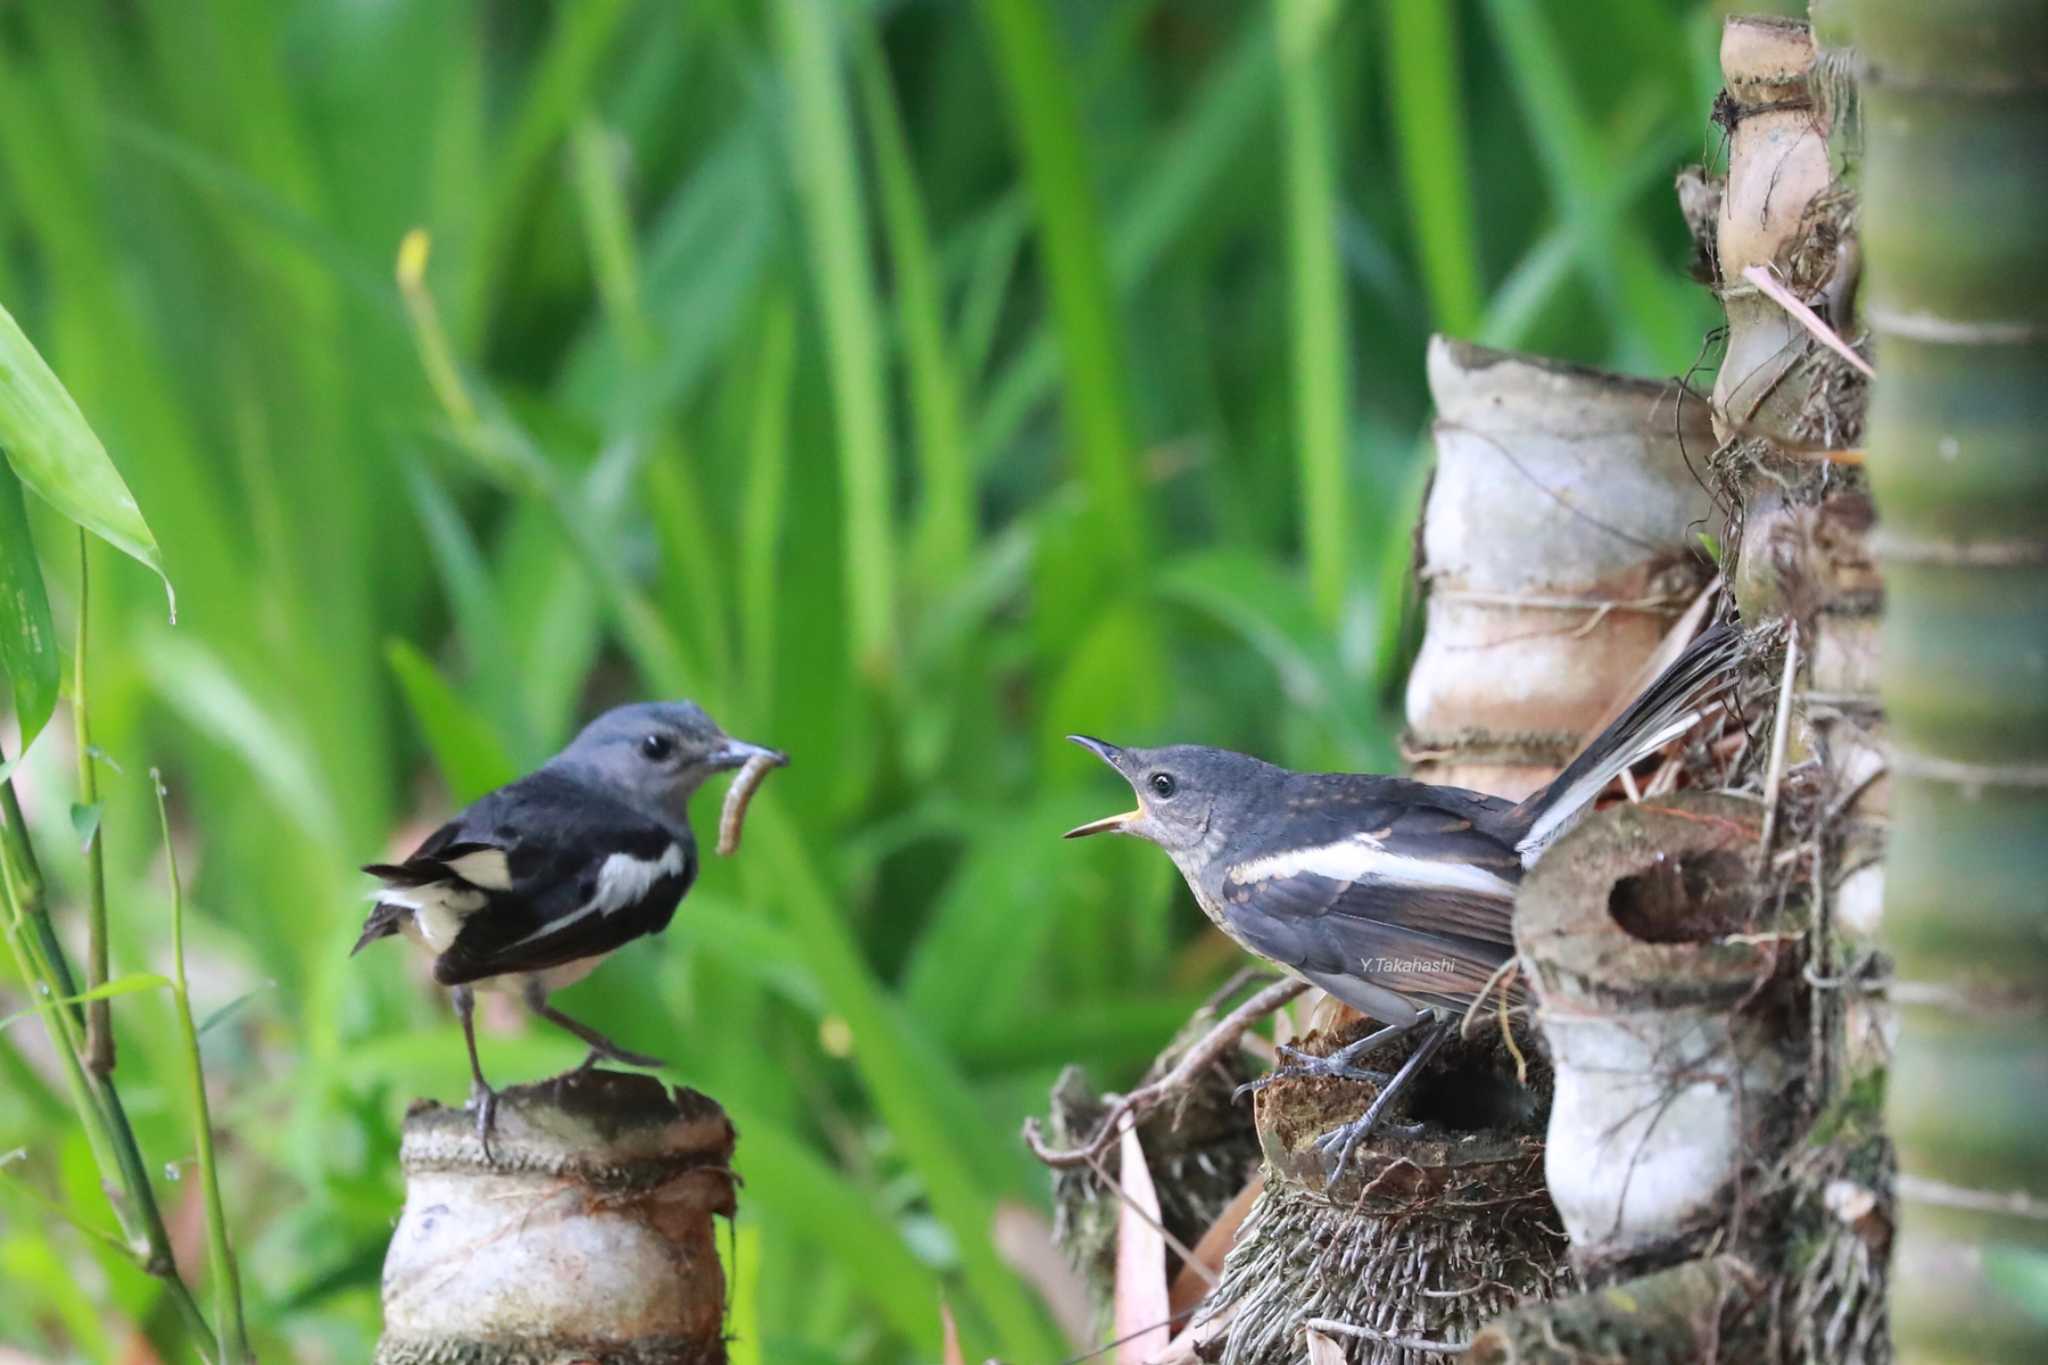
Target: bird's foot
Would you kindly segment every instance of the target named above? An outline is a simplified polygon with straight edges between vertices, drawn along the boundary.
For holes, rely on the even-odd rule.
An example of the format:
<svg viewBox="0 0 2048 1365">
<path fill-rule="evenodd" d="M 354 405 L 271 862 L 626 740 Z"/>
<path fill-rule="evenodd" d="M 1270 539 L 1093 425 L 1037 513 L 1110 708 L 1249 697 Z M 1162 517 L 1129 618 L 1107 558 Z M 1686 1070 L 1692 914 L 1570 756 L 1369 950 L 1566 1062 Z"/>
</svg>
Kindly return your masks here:
<svg viewBox="0 0 2048 1365">
<path fill-rule="evenodd" d="M 1372 1082 L 1384 1086 L 1390 1081 L 1387 1073 L 1357 1067 L 1353 1064 L 1414 1031 L 1415 1024 L 1386 1026 L 1356 1040 L 1325 1057 L 1313 1055 L 1283 1044 L 1275 1050 L 1289 1063 L 1263 1077 L 1239 1087 L 1233 1096 L 1233 1100 L 1258 1091 L 1277 1081 L 1312 1077 Z"/>
<path fill-rule="evenodd" d="M 496 1165 L 491 1146 L 491 1135 L 494 1129 L 498 1102 L 498 1093 L 480 1080 L 473 1084 L 467 1108 L 476 1114 L 476 1129 L 486 1165 Z"/>
<path fill-rule="evenodd" d="M 628 1052 L 623 1048 L 611 1048 L 603 1055 L 625 1066 L 644 1066 L 649 1070 L 661 1070 L 669 1064 L 656 1056 L 648 1056 L 643 1052 Z M 592 1058 L 596 1058 L 596 1052 L 591 1053 Z"/>
<path fill-rule="evenodd" d="M 1370 1036 L 1361 1043 L 1373 1043 L 1383 1035 L 1406 1034 L 1425 1028 L 1421 1042 L 1392 1077 L 1384 1083 L 1366 1111 L 1358 1119 L 1322 1135 L 1316 1143 L 1327 1174 L 1327 1183 L 1332 1186 L 1341 1178 L 1358 1143 L 1382 1128 L 1410 1138 L 1420 1136 L 1426 1126 L 1420 1123 L 1401 1125 L 1382 1122 L 1395 1100 L 1406 1091 L 1448 1037 L 1453 1027 L 1449 1022 L 1426 1015 L 1416 1023 Z"/>
<path fill-rule="evenodd" d="M 1322 1158 L 1327 1184 L 1334 1185 L 1341 1179 L 1358 1144 L 1377 1131 L 1384 1131 L 1411 1138 L 1421 1135 L 1425 1127 L 1423 1123 L 1397 1124 L 1382 1122 L 1390 1101 L 1396 1092 L 1389 1088 L 1380 1095 L 1360 1118 L 1327 1132 L 1315 1141 Z"/>
<path fill-rule="evenodd" d="M 578 1073 L 590 1071 L 600 1060 L 609 1060 L 628 1066 L 653 1070 L 663 1069 L 667 1064 L 661 1059 L 632 1051 L 613 1045 L 603 1047 L 593 1046 L 577 1069 Z"/>
<path fill-rule="evenodd" d="M 1313 1055 L 1284 1044 L 1275 1049 L 1288 1063 L 1240 1087 L 1233 1092 L 1233 1101 L 1258 1093 L 1279 1081 L 1315 1078 L 1371 1082 L 1384 1086 L 1390 1078 L 1390 1073 L 1351 1066 L 1342 1051 L 1327 1057 Z"/>
</svg>

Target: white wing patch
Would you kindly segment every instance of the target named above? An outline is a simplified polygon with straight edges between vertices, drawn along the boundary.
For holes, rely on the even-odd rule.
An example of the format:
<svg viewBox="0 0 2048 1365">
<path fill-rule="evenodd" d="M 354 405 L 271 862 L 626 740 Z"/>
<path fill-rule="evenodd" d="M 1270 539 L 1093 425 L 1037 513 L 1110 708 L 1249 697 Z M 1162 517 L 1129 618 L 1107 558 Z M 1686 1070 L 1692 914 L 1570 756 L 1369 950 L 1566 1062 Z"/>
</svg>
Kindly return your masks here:
<svg viewBox="0 0 2048 1365">
<path fill-rule="evenodd" d="M 656 860 L 639 859 L 626 852 L 613 852 L 600 867 L 593 898 L 570 914 L 543 926 L 509 946 L 516 948 L 559 933 L 593 914 L 610 914 L 638 903 L 659 880 L 682 874 L 685 857 L 679 844 L 671 842 Z"/>
<path fill-rule="evenodd" d="M 1386 851 L 1383 842 L 1369 834 L 1361 833 L 1336 842 L 1294 849 L 1248 861 L 1230 870 L 1228 880 L 1241 885 L 1302 874 L 1315 875 L 1339 881 L 1367 881 L 1432 890 L 1459 891 L 1512 901 L 1517 891 L 1514 885 L 1496 874 L 1476 866 L 1411 857 Z"/>
<path fill-rule="evenodd" d="M 487 899 L 484 893 L 471 887 L 450 882 L 438 882 L 414 887 L 387 887 L 373 893 L 372 899 L 379 903 L 399 906 L 412 911 L 414 925 L 422 942 L 435 953 L 445 952 L 453 943 L 466 917 L 482 907 Z"/>
<path fill-rule="evenodd" d="M 508 856 L 505 850 L 497 848 L 481 848 L 445 862 L 447 868 L 465 881 L 475 886 L 494 891 L 505 891 L 511 888 L 511 879 Z"/>
<path fill-rule="evenodd" d="M 638 903 L 654 885 L 662 878 L 680 875 L 683 870 L 683 852 L 678 844 L 671 842 L 657 860 L 642 860 L 624 852 L 612 853 L 600 868 L 593 904 L 604 914 Z"/>
</svg>

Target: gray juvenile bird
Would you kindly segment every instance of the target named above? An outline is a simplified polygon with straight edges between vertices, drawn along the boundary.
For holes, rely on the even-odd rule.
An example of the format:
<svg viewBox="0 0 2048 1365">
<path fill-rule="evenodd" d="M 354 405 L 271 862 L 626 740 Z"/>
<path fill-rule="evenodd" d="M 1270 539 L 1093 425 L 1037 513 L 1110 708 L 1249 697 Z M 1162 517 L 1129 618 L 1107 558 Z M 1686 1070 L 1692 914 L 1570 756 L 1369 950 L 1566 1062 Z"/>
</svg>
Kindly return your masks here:
<svg viewBox="0 0 2048 1365">
<path fill-rule="evenodd" d="M 696 703 L 634 703 L 605 712 L 540 769 L 481 798 L 428 837 L 404 862 L 363 868 L 384 881 L 352 954 L 377 939 L 401 932 L 435 953 L 434 979 L 449 989 L 464 1031 L 473 1079 L 471 1102 L 487 1157 L 497 1097 L 480 1068 L 472 1019 L 476 984 L 516 989 L 533 1012 L 577 1036 L 590 1047 L 584 1068 L 605 1056 L 633 1066 L 659 1067 L 659 1060 L 627 1050 L 548 1004 L 548 993 L 585 977 L 608 953 L 634 938 L 663 931 L 697 874 L 698 858 L 686 811 L 687 799 L 713 774 L 738 768 L 757 756 L 784 763 L 780 753 L 728 737 Z"/>
<path fill-rule="evenodd" d="M 1386 1026 L 1323 1060 L 1291 1053 L 1297 1064 L 1281 1074 L 1318 1074 L 1381 1082 L 1381 1092 L 1361 1119 L 1326 1134 L 1320 1146 L 1339 1176 L 1357 1142 L 1372 1132 L 1392 1101 L 1448 1036 L 1454 1019 L 1484 994 L 1514 953 L 1511 919 L 1519 877 L 1621 772 L 1692 728 L 1708 695 L 1731 684 L 1744 651 L 1739 632 L 1719 626 L 1696 641 L 1548 785 L 1519 803 L 1467 790 L 1373 775 L 1294 772 L 1233 751 L 1203 747 L 1125 748 L 1085 736 L 1068 737 L 1107 761 L 1137 791 L 1138 809 L 1069 830 L 1069 838 L 1111 831 L 1159 844 L 1173 860 L 1207 916 L 1244 948 L 1300 976 Z M 1418 1034 L 1422 1042 L 1392 1078 L 1351 1065 L 1396 1039 Z M 1513 1004 L 1519 988 L 1501 985 Z"/>
</svg>

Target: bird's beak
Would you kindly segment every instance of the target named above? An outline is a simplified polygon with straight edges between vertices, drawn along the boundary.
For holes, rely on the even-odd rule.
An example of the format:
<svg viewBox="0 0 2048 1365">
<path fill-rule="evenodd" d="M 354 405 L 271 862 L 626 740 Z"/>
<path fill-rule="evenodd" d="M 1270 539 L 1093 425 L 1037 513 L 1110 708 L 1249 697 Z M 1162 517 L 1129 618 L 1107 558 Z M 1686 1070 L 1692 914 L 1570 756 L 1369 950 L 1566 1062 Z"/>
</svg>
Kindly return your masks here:
<svg viewBox="0 0 2048 1365">
<path fill-rule="evenodd" d="M 789 761 L 786 754 L 766 747 L 728 737 L 720 748 L 714 750 L 711 759 L 714 770 L 722 771 L 736 769 L 757 758 L 764 759 L 773 767 L 786 766 Z"/>
<path fill-rule="evenodd" d="M 1121 747 L 1093 737 L 1082 735 L 1067 735 L 1068 741 L 1076 744 L 1094 753 L 1113 768 L 1118 767 L 1118 760 L 1123 751 Z"/>
<path fill-rule="evenodd" d="M 1064 837 L 1070 839 L 1108 832 L 1118 833 L 1127 832 L 1130 825 L 1143 817 L 1143 810 L 1135 810 L 1111 816 L 1084 824 L 1066 832 Z M 1068 735 L 1068 740 L 1094 753 L 1113 768 L 1117 768 L 1122 749 L 1103 740 L 1081 735 Z"/>
<path fill-rule="evenodd" d="M 1143 817 L 1143 812 L 1138 809 L 1128 812 L 1110 816 L 1078 826 L 1066 832 L 1063 837 L 1071 839 L 1107 832 L 1121 833 L 1126 832 L 1129 825 Z"/>
</svg>

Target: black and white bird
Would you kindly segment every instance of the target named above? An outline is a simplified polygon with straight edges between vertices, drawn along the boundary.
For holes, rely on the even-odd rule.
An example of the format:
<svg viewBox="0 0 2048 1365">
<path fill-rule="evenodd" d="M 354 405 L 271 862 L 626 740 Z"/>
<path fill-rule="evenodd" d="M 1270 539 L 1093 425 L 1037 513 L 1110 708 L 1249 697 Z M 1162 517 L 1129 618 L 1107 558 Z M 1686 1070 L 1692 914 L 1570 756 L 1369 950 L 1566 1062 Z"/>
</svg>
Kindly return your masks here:
<svg viewBox="0 0 2048 1365">
<path fill-rule="evenodd" d="M 660 1060 L 627 1050 L 549 1004 L 547 995 L 588 975 L 607 954 L 633 939 L 663 931 L 698 873 L 698 855 L 686 812 L 687 799 L 710 777 L 760 758 L 780 765 L 783 755 L 727 736 L 696 703 L 642 702 L 608 710 L 538 770 L 480 798 L 430 836 L 402 862 L 364 867 L 383 882 L 352 954 L 374 941 L 400 932 L 434 953 L 434 979 L 449 989 L 465 1035 L 473 1081 L 471 1102 L 486 1155 L 497 1102 L 478 1061 L 473 1021 L 475 987 L 515 989 L 533 1012 L 572 1033 L 590 1047 L 584 1066 L 606 1057 L 632 1066 L 659 1067 Z"/>
<path fill-rule="evenodd" d="M 1362 1118 L 1323 1137 L 1321 1149 L 1339 1175 L 1358 1141 L 1373 1132 L 1392 1101 L 1449 1035 L 1454 1019 L 1492 988 L 1519 1002 L 1521 992 L 1504 968 L 1514 954 L 1512 914 L 1521 873 L 1625 770 L 1692 729 L 1712 695 L 1733 684 L 1744 652 L 1740 633 L 1718 626 L 1694 642 L 1547 786 L 1518 803 L 1473 791 L 1384 776 L 1294 772 L 1242 754 L 1206 747 L 1125 748 L 1086 736 L 1069 736 L 1111 765 L 1137 791 L 1138 809 L 1077 827 L 1067 838 L 1114 831 L 1146 839 L 1167 851 L 1208 917 L 1242 947 L 1319 987 L 1386 1026 L 1323 1060 L 1297 1054 L 1289 1071 L 1377 1081 L 1382 1089 Z M 1420 1034 L 1420 1044 L 1393 1077 L 1352 1065 L 1396 1039 Z"/>
</svg>

